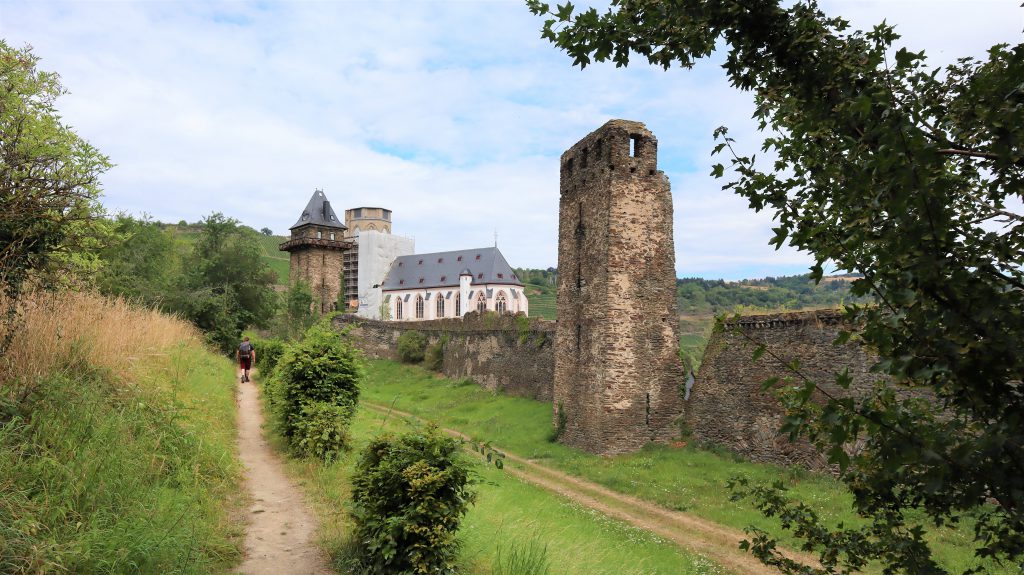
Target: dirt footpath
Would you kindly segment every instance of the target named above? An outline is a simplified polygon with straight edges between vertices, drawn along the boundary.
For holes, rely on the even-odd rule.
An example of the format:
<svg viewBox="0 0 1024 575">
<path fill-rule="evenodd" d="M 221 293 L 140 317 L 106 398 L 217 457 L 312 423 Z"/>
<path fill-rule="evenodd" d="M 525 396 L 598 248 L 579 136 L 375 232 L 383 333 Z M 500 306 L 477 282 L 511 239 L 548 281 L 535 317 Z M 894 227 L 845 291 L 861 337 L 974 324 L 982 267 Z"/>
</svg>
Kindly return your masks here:
<svg viewBox="0 0 1024 575">
<path fill-rule="evenodd" d="M 285 474 L 281 461 L 264 439 L 262 431 L 263 417 L 259 397 L 259 389 L 253 382 L 239 384 L 238 403 L 239 453 L 244 466 L 244 485 L 250 497 L 251 504 L 248 511 L 244 561 L 237 571 L 247 575 L 278 575 L 283 574 L 310 575 L 332 574 L 326 558 L 313 543 L 317 524 L 301 493 Z"/>
<path fill-rule="evenodd" d="M 576 477 L 502 450 L 506 455 L 505 471 L 514 476 L 609 516 L 646 530 L 699 554 L 706 556 L 734 573 L 744 575 L 773 575 L 779 572 L 762 564 L 751 555 L 738 549 L 738 542 L 746 537 L 743 532 L 690 514 L 666 509 L 650 502 L 614 491 L 595 483 Z M 363 401 L 361 405 L 383 414 L 389 414 L 411 419 L 420 419 L 413 414 Z M 788 556 L 799 559 L 814 566 L 818 565 L 813 557 L 779 549 Z M 456 430 L 444 429 L 447 433 L 469 440 L 469 437 Z"/>
</svg>

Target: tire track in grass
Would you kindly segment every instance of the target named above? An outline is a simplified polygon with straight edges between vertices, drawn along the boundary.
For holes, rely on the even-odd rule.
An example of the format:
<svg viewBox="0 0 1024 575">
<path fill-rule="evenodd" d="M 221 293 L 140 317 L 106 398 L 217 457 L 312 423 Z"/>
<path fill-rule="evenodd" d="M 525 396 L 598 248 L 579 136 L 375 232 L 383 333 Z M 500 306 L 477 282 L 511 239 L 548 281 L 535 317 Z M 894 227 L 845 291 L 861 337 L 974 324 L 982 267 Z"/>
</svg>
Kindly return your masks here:
<svg viewBox="0 0 1024 575">
<path fill-rule="evenodd" d="M 741 531 L 685 513 L 667 509 L 642 499 L 614 491 L 596 483 L 550 468 L 502 449 L 493 447 L 505 454 L 506 461 L 516 462 L 520 468 L 505 465 L 505 471 L 518 478 L 609 516 L 650 532 L 691 551 L 705 556 L 723 567 L 740 574 L 765 575 L 777 575 L 778 571 L 764 565 L 754 557 L 738 548 L 738 542 L 747 536 Z M 359 403 L 379 413 L 389 414 L 424 422 L 422 417 L 386 406 L 363 401 Z M 810 556 L 780 549 L 787 556 L 818 567 L 817 561 Z M 441 428 L 449 434 L 471 442 L 471 437 L 455 429 Z"/>
</svg>

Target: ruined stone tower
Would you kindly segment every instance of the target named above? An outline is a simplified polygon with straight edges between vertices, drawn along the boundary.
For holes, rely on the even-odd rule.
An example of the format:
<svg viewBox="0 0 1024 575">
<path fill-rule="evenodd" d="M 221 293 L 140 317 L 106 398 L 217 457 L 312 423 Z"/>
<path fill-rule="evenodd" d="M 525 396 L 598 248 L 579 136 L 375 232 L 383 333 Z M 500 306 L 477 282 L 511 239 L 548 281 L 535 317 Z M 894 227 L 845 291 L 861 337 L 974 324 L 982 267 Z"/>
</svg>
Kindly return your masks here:
<svg viewBox="0 0 1024 575">
<path fill-rule="evenodd" d="M 294 284 L 298 280 L 304 280 L 309 284 L 318 301 L 314 303 L 321 313 L 334 310 L 340 293 L 344 254 L 354 248 L 354 240 L 345 237 L 346 226 L 339 220 L 322 190 L 316 190 L 298 220 L 290 229 L 290 239 L 280 245 L 280 249 L 290 253 L 290 283 Z"/>
<path fill-rule="evenodd" d="M 678 355 L 678 318 L 675 289 L 672 197 L 667 177 L 657 169 L 657 139 L 641 122 L 611 120 L 566 151 L 561 158 L 557 313 L 558 317 L 555 347 L 554 424 L 565 422 L 561 442 L 598 454 L 632 452 L 651 440 L 667 440 L 679 433 L 674 421 L 683 411 L 679 388 L 685 377 Z"/>
</svg>

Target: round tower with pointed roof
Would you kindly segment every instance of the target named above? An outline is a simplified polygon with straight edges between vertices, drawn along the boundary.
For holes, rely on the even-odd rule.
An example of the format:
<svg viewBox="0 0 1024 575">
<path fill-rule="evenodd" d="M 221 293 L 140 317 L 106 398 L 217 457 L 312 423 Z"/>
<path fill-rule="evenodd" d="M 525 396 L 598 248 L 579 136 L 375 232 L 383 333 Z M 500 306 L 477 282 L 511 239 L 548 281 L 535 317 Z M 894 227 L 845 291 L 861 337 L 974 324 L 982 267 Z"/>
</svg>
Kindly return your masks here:
<svg viewBox="0 0 1024 575">
<path fill-rule="evenodd" d="M 290 281 L 293 285 L 298 280 L 307 281 L 318 301 L 313 304 L 322 314 L 335 309 L 342 289 L 342 275 L 344 254 L 354 248 L 354 242 L 346 236 L 347 227 L 338 218 L 323 191 L 318 189 L 313 194 L 299 218 L 290 229 L 290 239 L 280 245 L 280 249 L 290 253 Z"/>
</svg>

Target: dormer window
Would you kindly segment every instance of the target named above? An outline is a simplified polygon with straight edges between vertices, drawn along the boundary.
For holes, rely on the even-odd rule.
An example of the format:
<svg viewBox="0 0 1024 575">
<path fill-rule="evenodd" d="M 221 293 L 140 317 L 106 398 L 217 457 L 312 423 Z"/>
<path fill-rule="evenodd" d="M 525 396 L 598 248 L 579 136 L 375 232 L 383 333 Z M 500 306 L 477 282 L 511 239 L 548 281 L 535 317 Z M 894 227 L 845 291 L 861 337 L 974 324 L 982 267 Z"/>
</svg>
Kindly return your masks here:
<svg viewBox="0 0 1024 575">
<path fill-rule="evenodd" d="M 404 279 L 400 279 L 399 282 L 400 285 L 404 285 Z"/>
<path fill-rule="evenodd" d="M 423 264 L 423 260 L 421 259 L 419 260 L 418 261 L 418 265 L 422 265 Z"/>
<path fill-rule="evenodd" d="M 502 273 L 498 273 L 497 276 L 500 280 L 501 279 L 503 278 L 503 274 Z"/>
<path fill-rule="evenodd" d="M 403 266 L 403 262 L 401 261 L 399 261 L 398 264 L 399 267 L 402 267 Z"/>
<path fill-rule="evenodd" d="M 425 280 L 423 279 L 425 278 L 419 278 L 419 283 L 422 284 L 423 284 Z"/>
<path fill-rule="evenodd" d="M 481 255 L 480 254 L 476 254 L 475 258 L 476 260 L 480 260 L 481 259 Z"/>
<path fill-rule="evenodd" d="M 457 259 L 458 262 L 460 262 L 464 259 L 463 258 L 462 256 L 458 256 Z"/>
<path fill-rule="evenodd" d="M 445 282 L 446 280 L 446 276 L 441 276 L 440 280 L 441 282 Z"/>
<path fill-rule="evenodd" d="M 437 263 L 443 263 L 443 257 L 439 257 L 437 261 L 439 262 Z"/>
<path fill-rule="evenodd" d="M 483 273 L 479 273 L 477 277 L 478 279 L 482 279 L 483 277 Z"/>
</svg>

